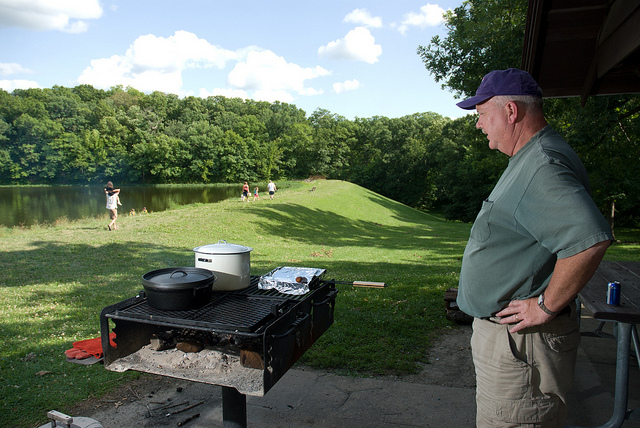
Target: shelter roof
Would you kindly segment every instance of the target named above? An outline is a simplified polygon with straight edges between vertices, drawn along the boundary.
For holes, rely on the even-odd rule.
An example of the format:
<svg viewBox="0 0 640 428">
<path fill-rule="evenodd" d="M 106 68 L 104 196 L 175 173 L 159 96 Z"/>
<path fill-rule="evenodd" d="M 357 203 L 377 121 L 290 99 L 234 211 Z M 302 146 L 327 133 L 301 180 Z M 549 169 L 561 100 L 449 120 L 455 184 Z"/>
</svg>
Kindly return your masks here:
<svg viewBox="0 0 640 428">
<path fill-rule="evenodd" d="M 530 73 L 543 89 L 545 97 L 559 97 L 580 96 L 584 105 L 588 96 L 630 93 L 640 93 L 640 0 L 529 0 L 522 60 L 522 68 Z"/>
</svg>

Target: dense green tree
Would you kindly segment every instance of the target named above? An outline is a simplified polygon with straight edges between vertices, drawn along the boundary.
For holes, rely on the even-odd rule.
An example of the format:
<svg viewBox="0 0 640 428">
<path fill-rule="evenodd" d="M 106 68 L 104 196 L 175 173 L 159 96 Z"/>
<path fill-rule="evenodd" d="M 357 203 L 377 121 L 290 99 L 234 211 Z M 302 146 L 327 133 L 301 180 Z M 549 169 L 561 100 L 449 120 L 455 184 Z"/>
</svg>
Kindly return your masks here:
<svg viewBox="0 0 640 428">
<path fill-rule="evenodd" d="M 23 114 L 13 122 L 14 141 L 15 145 L 11 151 L 11 158 L 18 167 L 14 172 L 11 180 L 26 180 L 26 184 L 37 183 L 44 181 L 55 181 L 57 172 L 56 164 L 48 161 L 46 156 L 52 156 L 56 149 L 50 144 L 64 132 L 61 125 L 49 119 L 40 120 L 27 114 Z"/>
<path fill-rule="evenodd" d="M 259 178 L 254 167 L 255 161 L 250 158 L 250 152 L 248 144 L 236 133 L 233 130 L 225 131 L 218 154 L 220 175 L 216 181 L 225 182 L 232 182 L 255 181 Z"/>
<path fill-rule="evenodd" d="M 181 100 L 179 112 L 180 113 L 177 119 L 185 123 L 191 123 L 204 120 L 208 120 L 208 113 L 205 105 L 202 99 L 193 96 L 189 96 Z"/>
<path fill-rule="evenodd" d="M 350 147 L 353 137 L 353 131 L 344 117 L 334 114 L 324 109 L 318 109 L 310 115 L 309 122 L 312 129 L 311 144 L 303 148 L 302 158 L 298 157 L 298 171 L 301 176 L 318 175 L 327 177 L 335 176 L 338 171 L 347 165 L 350 153 Z"/>
<path fill-rule="evenodd" d="M 433 200 L 434 205 L 442 208 L 448 218 L 466 221 L 472 221 L 481 207 L 482 201 L 487 198 L 502 172 L 506 167 L 508 158 L 501 153 L 493 151 L 489 151 L 486 137 L 475 128 L 476 119 L 475 115 L 467 115 L 445 125 L 439 150 L 431 151 L 434 155 L 430 161 L 431 170 L 438 171 L 434 179 L 436 191 Z"/>
<path fill-rule="evenodd" d="M 307 148 L 312 144 L 313 129 L 307 121 L 303 122 L 294 123 L 277 142 L 279 148 L 282 152 L 281 160 L 282 158 L 281 168 L 277 176 L 268 175 L 266 179 L 272 179 L 287 175 L 291 177 L 309 177 L 308 171 L 305 166 L 307 163 L 304 159 L 308 152 Z"/>
<path fill-rule="evenodd" d="M 180 99 L 176 95 L 163 93 L 158 91 L 154 91 L 149 95 L 144 96 L 139 100 L 138 104 L 142 110 L 149 111 L 153 111 L 156 116 L 161 123 L 165 123 L 169 121 L 176 121 L 180 119 L 182 108 Z"/>
<path fill-rule="evenodd" d="M 134 105 L 138 105 L 139 101 L 143 94 L 129 87 L 126 91 L 121 86 L 117 86 L 108 91 L 109 95 L 108 99 L 112 104 L 115 108 L 127 110 L 129 108 Z"/>
<path fill-rule="evenodd" d="M 418 46 L 418 52 L 428 70 L 438 82 L 442 81 L 442 87 L 453 91 L 459 95 L 463 94 L 468 96 L 474 94 L 483 76 L 492 70 L 519 66 L 521 59 L 528 0 L 465 0 L 460 7 L 445 12 L 445 26 L 448 32 L 447 36 L 443 39 L 439 36 L 434 36 L 428 46 Z"/>
<path fill-rule="evenodd" d="M 103 90 L 94 88 L 93 86 L 87 84 L 83 84 L 75 87 L 71 91 L 78 96 L 82 102 L 87 103 L 95 103 L 108 97 L 108 94 Z"/>
<path fill-rule="evenodd" d="M 640 209 L 640 166 L 637 161 L 640 157 L 640 99 L 636 94 L 626 96 L 605 96 L 589 98 L 585 106 L 581 106 L 579 98 L 556 100 L 549 103 L 550 121 L 555 128 L 560 130 L 582 160 L 589 173 L 594 199 L 608 217 L 613 228 L 616 216 L 623 224 L 632 224 L 638 220 Z"/>
<path fill-rule="evenodd" d="M 137 143 L 133 146 L 129 156 L 130 163 L 135 171 L 136 176 L 143 182 L 148 183 L 169 183 L 173 182 L 178 183 L 185 181 L 183 172 L 189 170 L 191 155 L 186 144 L 183 140 L 162 134 L 154 135 L 153 133 L 137 130 Z"/>
<path fill-rule="evenodd" d="M 381 190 L 381 185 L 384 181 L 384 171 L 382 168 L 382 157 L 387 145 L 387 141 L 391 140 L 391 130 L 387 127 L 388 118 L 376 116 L 371 118 L 359 118 L 355 120 L 357 125 L 355 139 L 352 149 L 352 160 L 349 171 L 348 179 L 365 187 L 380 192 Z"/>
<path fill-rule="evenodd" d="M 290 104 L 282 103 L 277 101 L 268 107 L 272 113 L 263 119 L 271 141 L 275 140 L 283 136 L 291 126 L 297 123 L 301 123 L 306 121 L 306 115 L 304 111 Z"/>
<path fill-rule="evenodd" d="M 68 88 L 58 86 L 54 86 L 51 90 L 47 89 L 43 90 L 47 97 L 44 102 L 49 118 L 61 124 L 66 132 L 79 134 L 86 128 L 90 110 L 87 108 L 78 95 Z"/>
<path fill-rule="evenodd" d="M 0 183 L 12 183 L 12 171 L 14 164 L 12 161 L 10 153 L 10 139 L 9 132 L 11 127 L 0 115 Z M 2 97 L 2 91 L 0 91 L 0 100 Z"/>
<path fill-rule="evenodd" d="M 434 206 L 426 202 L 433 196 L 434 171 L 429 163 L 430 157 L 440 149 L 436 143 L 441 140 L 442 128 L 446 120 L 439 115 L 432 113 L 423 113 L 392 119 L 384 117 L 376 117 L 369 119 L 359 119 L 352 149 L 354 156 L 348 177 L 357 183 L 412 206 Z"/>
<path fill-rule="evenodd" d="M 191 155 L 191 161 L 188 167 L 186 181 L 193 183 L 209 183 L 217 181 L 221 175 L 220 164 L 220 150 L 224 135 L 223 131 L 218 127 L 213 125 L 206 121 L 200 121 L 184 127 L 184 131 L 181 135 L 190 151 Z"/>
</svg>

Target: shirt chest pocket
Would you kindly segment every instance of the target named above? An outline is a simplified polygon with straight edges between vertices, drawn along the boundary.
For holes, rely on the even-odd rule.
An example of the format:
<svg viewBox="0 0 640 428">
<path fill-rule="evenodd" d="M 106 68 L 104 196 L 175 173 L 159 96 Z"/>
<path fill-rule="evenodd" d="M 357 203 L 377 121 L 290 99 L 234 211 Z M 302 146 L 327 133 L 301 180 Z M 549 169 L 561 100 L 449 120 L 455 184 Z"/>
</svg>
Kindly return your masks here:
<svg viewBox="0 0 640 428">
<path fill-rule="evenodd" d="M 490 216 L 493 206 L 493 202 L 488 200 L 484 200 L 480 211 L 471 229 L 470 238 L 478 242 L 484 242 L 490 237 L 491 231 L 489 223 Z"/>
</svg>

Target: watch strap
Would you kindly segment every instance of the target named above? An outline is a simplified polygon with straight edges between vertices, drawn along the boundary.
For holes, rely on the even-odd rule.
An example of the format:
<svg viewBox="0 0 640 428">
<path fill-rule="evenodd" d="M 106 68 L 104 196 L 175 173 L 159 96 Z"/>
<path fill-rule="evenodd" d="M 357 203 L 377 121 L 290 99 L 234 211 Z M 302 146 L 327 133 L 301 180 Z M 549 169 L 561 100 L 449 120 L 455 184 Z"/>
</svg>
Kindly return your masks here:
<svg viewBox="0 0 640 428">
<path fill-rule="evenodd" d="M 544 303 L 544 295 L 542 294 L 539 299 L 538 302 L 539 307 L 546 313 L 549 315 L 554 316 L 559 314 L 559 312 L 554 312 L 547 308 Z"/>
</svg>

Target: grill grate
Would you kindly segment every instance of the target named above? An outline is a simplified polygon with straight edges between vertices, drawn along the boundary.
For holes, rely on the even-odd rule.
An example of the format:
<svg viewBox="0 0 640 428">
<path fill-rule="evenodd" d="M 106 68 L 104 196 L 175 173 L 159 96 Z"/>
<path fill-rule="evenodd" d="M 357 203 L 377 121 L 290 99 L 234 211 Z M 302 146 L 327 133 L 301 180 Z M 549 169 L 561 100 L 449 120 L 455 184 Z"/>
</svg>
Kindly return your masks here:
<svg viewBox="0 0 640 428">
<path fill-rule="evenodd" d="M 148 303 L 146 299 L 115 311 L 116 312 L 106 316 L 115 319 L 134 320 L 176 327 L 253 333 L 272 319 L 279 315 L 288 302 L 304 299 L 304 295 L 298 296 L 284 295 L 275 290 L 264 290 L 258 289 L 258 277 L 253 276 L 249 288 L 236 291 L 214 291 L 210 302 L 201 308 L 182 311 L 170 311 L 153 308 Z"/>
</svg>

